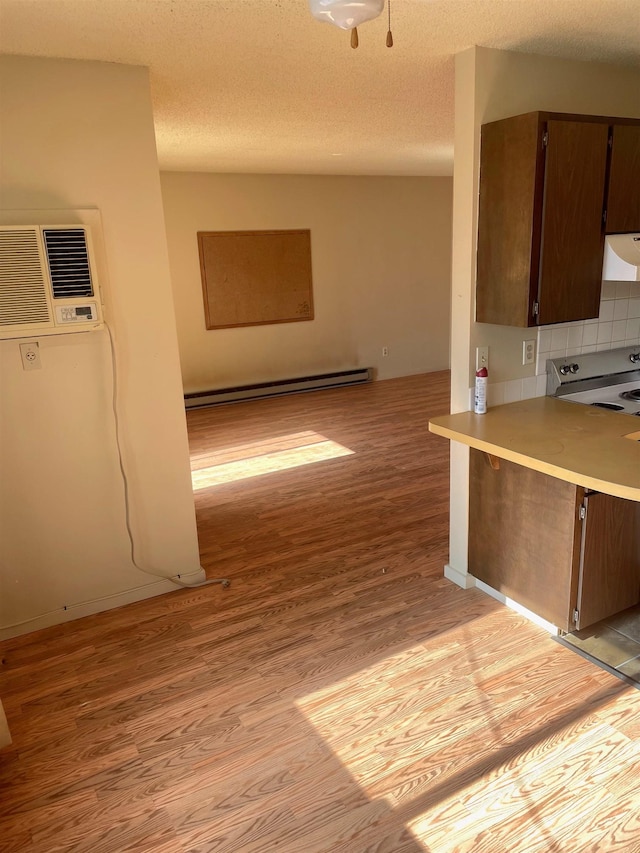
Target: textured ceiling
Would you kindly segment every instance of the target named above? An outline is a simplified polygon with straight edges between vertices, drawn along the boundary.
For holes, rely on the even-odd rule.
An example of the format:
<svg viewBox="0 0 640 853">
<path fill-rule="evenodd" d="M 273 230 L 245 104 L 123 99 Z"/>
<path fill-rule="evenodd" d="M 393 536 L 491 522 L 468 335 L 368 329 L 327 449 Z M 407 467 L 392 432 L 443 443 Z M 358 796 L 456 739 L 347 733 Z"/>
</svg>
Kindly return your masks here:
<svg viewBox="0 0 640 853">
<path fill-rule="evenodd" d="M 306 0 L 0 0 L 0 52 L 5 53 L 108 61 L 149 66 L 160 164 L 162 169 L 231 172 L 420 175 L 451 174 L 453 158 L 453 112 L 454 54 L 475 45 L 578 59 L 640 66 L 640 0 L 392 0 L 391 10 L 395 47 L 385 47 L 386 15 L 360 27 L 360 48 L 350 49 L 349 34 L 312 18 Z"/>
</svg>

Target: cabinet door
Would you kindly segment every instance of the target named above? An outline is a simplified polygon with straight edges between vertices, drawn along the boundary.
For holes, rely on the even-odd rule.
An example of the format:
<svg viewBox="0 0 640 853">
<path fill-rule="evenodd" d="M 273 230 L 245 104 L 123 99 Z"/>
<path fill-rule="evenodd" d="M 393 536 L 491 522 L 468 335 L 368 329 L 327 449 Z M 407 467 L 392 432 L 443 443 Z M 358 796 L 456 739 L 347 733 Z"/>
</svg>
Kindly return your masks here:
<svg viewBox="0 0 640 853">
<path fill-rule="evenodd" d="M 603 220 L 605 181 L 608 147 L 608 125 L 603 123 L 549 120 L 544 193 L 540 277 L 538 295 L 540 324 L 564 322 L 597 317 L 599 312 L 604 246 L 604 227 Z"/>
<path fill-rule="evenodd" d="M 470 453 L 470 488 L 468 561 L 470 574 L 564 630 L 572 630 L 572 616 L 575 606 L 578 576 L 573 567 L 578 561 L 580 542 L 580 529 L 577 523 L 578 509 L 578 490 L 576 486 L 503 459 L 497 460 L 498 468 L 492 468 L 485 453 L 472 449 Z"/>
<path fill-rule="evenodd" d="M 543 196 L 544 152 L 542 145 L 542 127 L 538 112 L 486 124 L 482 127 L 477 262 L 476 303 L 476 318 L 478 322 L 493 323 L 524 327 L 535 324 L 532 306 L 537 297 L 538 275 L 538 253 L 540 237 L 540 216 Z"/>
<path fill-rule="evenodd" d="M 609 186 L 607 206 L 607 218 L 606 229 L 608 233 L 640 232 L 640 125 L 614 125 L 613 132 Z"/>
<path fill-rule="evenodd" d="M 585 497 L 586 516 L 583 522 L 582 539 L 580 558 L 577 608 L 579 616 L 576 628 L 583 628 L 634 605 L 640 601 L 640 504 L 603 494 L 595 493 Z"/>
</svg>

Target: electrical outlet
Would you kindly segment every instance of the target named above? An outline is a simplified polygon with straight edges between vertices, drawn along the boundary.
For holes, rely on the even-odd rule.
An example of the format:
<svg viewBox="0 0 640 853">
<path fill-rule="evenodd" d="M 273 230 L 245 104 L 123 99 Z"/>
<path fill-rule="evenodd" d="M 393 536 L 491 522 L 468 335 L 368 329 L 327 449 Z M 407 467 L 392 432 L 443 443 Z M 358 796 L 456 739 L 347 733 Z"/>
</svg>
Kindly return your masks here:
<svg viewBox="0 0 640 853">
<path fill-rule="evenodd" d="M 533 364 L 535 361 L 535 352 L 536 342 L 534 338 L 530 340 L 524 340 L 522 346 L 522 364 L 525 365 Z"/>
<path fill-rule="evenodd" d="M 25 370 L 32 370 L 41 369 L 41 363 L 39 349 L 39 342 L 34 341 L 19 344 L 23 368 Z"/>
<path fill-rule="evenodd" d="M 486 347 L 476 347 L 476 371 L 483 367 L 488 369 L 489 365 L 489 348 L 485 346 Z"/>
<path fill-rule="evenodd" d="M 387 346 L 383 346 L 382 349 L 382 356 L 384 357 L 388 357 L 389 353 L 389 349 Z"/>
</svg>

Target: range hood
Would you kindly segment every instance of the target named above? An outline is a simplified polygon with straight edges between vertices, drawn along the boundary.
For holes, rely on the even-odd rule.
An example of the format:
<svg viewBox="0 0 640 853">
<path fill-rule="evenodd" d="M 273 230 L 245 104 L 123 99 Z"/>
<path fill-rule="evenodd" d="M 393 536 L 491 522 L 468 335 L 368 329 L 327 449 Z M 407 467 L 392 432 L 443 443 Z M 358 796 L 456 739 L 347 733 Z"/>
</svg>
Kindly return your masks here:
<svg viewBox="0 0 640 853">
<path fill-rule="evenodd" d="M 640 281 L 640 233 L 608 235 L 605 240 L 605 247 L 603 273 L 603 280 L 624 281 Z"/>
</svg>

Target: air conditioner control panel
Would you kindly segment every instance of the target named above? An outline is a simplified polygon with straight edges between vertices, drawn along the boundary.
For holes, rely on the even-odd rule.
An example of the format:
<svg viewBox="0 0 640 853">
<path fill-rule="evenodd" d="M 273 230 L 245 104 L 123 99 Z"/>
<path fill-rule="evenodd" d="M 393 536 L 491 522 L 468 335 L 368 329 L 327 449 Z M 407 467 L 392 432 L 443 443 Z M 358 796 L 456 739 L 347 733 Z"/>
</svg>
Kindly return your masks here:
<svg viewBox="0 0 640 853">
<path fill-rule="evenodd" d="M 70 305 L 55 305 L 55 319 L 57 325 L 63 325 L 99 322 L 99 316 L 97 302 L 86 302 L 86 303 Z"/>
</svg>

